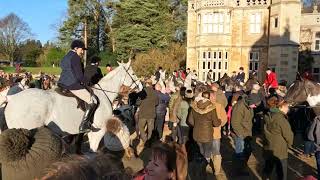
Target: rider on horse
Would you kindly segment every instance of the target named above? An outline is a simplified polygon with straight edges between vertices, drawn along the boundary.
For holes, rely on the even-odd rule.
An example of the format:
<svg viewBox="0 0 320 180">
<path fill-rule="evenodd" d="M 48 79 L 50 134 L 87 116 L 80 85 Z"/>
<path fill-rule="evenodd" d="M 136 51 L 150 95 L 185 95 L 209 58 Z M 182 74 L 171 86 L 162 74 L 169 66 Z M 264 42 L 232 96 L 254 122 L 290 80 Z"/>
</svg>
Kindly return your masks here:
<svg viewBox="0 0 320 180">
<path fill-rule="evenodd" d="M 74 40 L 71 45 L 71 50 L 66 54 L 62 60 L 60 65 L 62 70 L 58 84 L 61 87 L 68 90 L 76 96 L 87 103 L 86 110 L 79 128 L 79 132 L 88 132 L 91 128 L 91 124 L 90 119 L 96 108 L 97 104 L 95 97 L 91 95 L 91 94 L 86 88 L 87 80 L 85 79 L 82 65 L 81 61 L 81 57 L 86 49 L 84 42 L 78 40 Z"/>
</svg>

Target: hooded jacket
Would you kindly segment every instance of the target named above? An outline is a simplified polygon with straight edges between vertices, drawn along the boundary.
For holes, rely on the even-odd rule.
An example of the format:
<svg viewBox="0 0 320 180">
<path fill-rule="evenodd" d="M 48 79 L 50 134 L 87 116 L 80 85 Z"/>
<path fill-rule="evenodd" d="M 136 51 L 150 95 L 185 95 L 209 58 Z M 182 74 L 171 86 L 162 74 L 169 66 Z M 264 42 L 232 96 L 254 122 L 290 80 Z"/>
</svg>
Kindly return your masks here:
<svg viewBox="0 0 320 180">
<path fill-rule="evenodd" d="M 203 100 L 197 101 L 193 101 L 191 105 L 192 109 L 190 112 L 188 119 L 189 124 L 194 127 L 193 128 L 193 137 L 196 142 L 205 143 L 209 142 L 213 140 L 213 127 L 217 127 L 221 125 L 221 120 L 219 119 L 218 118 L 215 106 L 213 103 L 206 99 Z"/>
<path fill-rule="evenodd" d="M 289 158 L 288 157 L 288 148 L 293 145 L 293 140 L 294 136 L 289 123 L 286 115 L 281 112 L 274 110 L 273 111 L 275 112 L 271 112 L 266 115 L 265 118 L 264 132 L 266 140 L 266 145 L 263 147 L 267 150 L 270 150 L 274 156 L 280 159 L 280 160 Z"/>
<path fill-rule="evenodd" d="M 0 162 L 2 166 L 2 180 L 30 180 L 41 177 L 46 167 L 50 165 L 54 162 L 60 159 L 62 154 L 62 144 L 59 138 L 52 134 L 52 132 L 46 128 L 43 127 L 32 130 L 20 129 L 9 129 L 3 132 L 0 136 Z"/>
</svg>

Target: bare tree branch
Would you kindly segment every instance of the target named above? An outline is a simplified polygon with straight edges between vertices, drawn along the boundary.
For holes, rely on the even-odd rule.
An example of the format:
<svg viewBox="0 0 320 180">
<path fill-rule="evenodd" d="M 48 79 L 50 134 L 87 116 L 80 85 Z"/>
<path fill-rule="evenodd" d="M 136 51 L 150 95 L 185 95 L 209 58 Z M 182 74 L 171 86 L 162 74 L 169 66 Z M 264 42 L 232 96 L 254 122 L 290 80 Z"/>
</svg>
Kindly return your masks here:
<svg viewBox="0 0 320 180">
<path fill-rule="evenodd" d="M 15 60 L 15 55 L 17 52 L 18 48 L 18 44 L 31 37 L 32 35 L 29 27 L 28 24 L 23 21 L 23 20 L 13 13 L 11 13 L 2 19 L 0 19 L 0 53 L 4 55 L 10 60 L 10 64 L 13 65 L 13 61 Z"/>
</svg>

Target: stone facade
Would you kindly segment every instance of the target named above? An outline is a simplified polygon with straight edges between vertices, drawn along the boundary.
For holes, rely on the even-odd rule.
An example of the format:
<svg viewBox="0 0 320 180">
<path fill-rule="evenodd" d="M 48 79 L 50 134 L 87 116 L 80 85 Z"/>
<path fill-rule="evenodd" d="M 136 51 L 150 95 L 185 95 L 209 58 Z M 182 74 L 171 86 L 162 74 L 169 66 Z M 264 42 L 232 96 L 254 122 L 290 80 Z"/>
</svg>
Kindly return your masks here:
<svg viewBox="0 0 320 180">
<path fill-rule="evenodd" d="M 316 5 L 311 12 L 302 13 L 301 20 L 300 45 L 301 43 L 300 50 L 302 52 L 310 52 L 314 59 L 314 63 L 311 72 L 313 75 L 315 80 L 320 81 L 320 14 Z"/>
<path fill-rule="evenodd" d="M 234 71 L 238 71 L 239 67 L 244 67 L 247 75 L 251 70 L 255 70 L 258 74 L 259 79 L 263 80 L 265 76 L 265 70 L 269 67 L 275 70 L 278 76 L 279 80 L 283 80 L 293 81 L 297 72 L 299 43 L 300 39 L 300 32 L 301 12 L 301 5 L 300 0 L 262 0 L 189 0 L 188 17 L 187 67 L 198 72 L 200 80 L 205 81 L 207 72 L 211 69 L 215 80 L 227 73 L 229 75 Z"/>
</svg>

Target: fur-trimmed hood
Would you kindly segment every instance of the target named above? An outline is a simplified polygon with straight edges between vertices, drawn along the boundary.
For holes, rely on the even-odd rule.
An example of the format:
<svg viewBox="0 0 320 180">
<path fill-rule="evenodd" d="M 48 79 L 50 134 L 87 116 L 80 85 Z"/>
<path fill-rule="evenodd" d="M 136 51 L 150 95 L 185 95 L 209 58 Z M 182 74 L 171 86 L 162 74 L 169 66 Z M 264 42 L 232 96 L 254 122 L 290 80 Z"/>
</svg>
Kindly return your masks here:
<svg viewBox="0 0 320 180">
<path fill-rule="evenodd" d="M 216 108 L 215 107 L 215 106 L 210 100 L 206 99 L 202 99 L 198 101 L 193 101 L 191 104 L 191 106 L 194 110 L 195 111 L 200 114 L 204 114 L 208 113 Z"/>
</svg>

